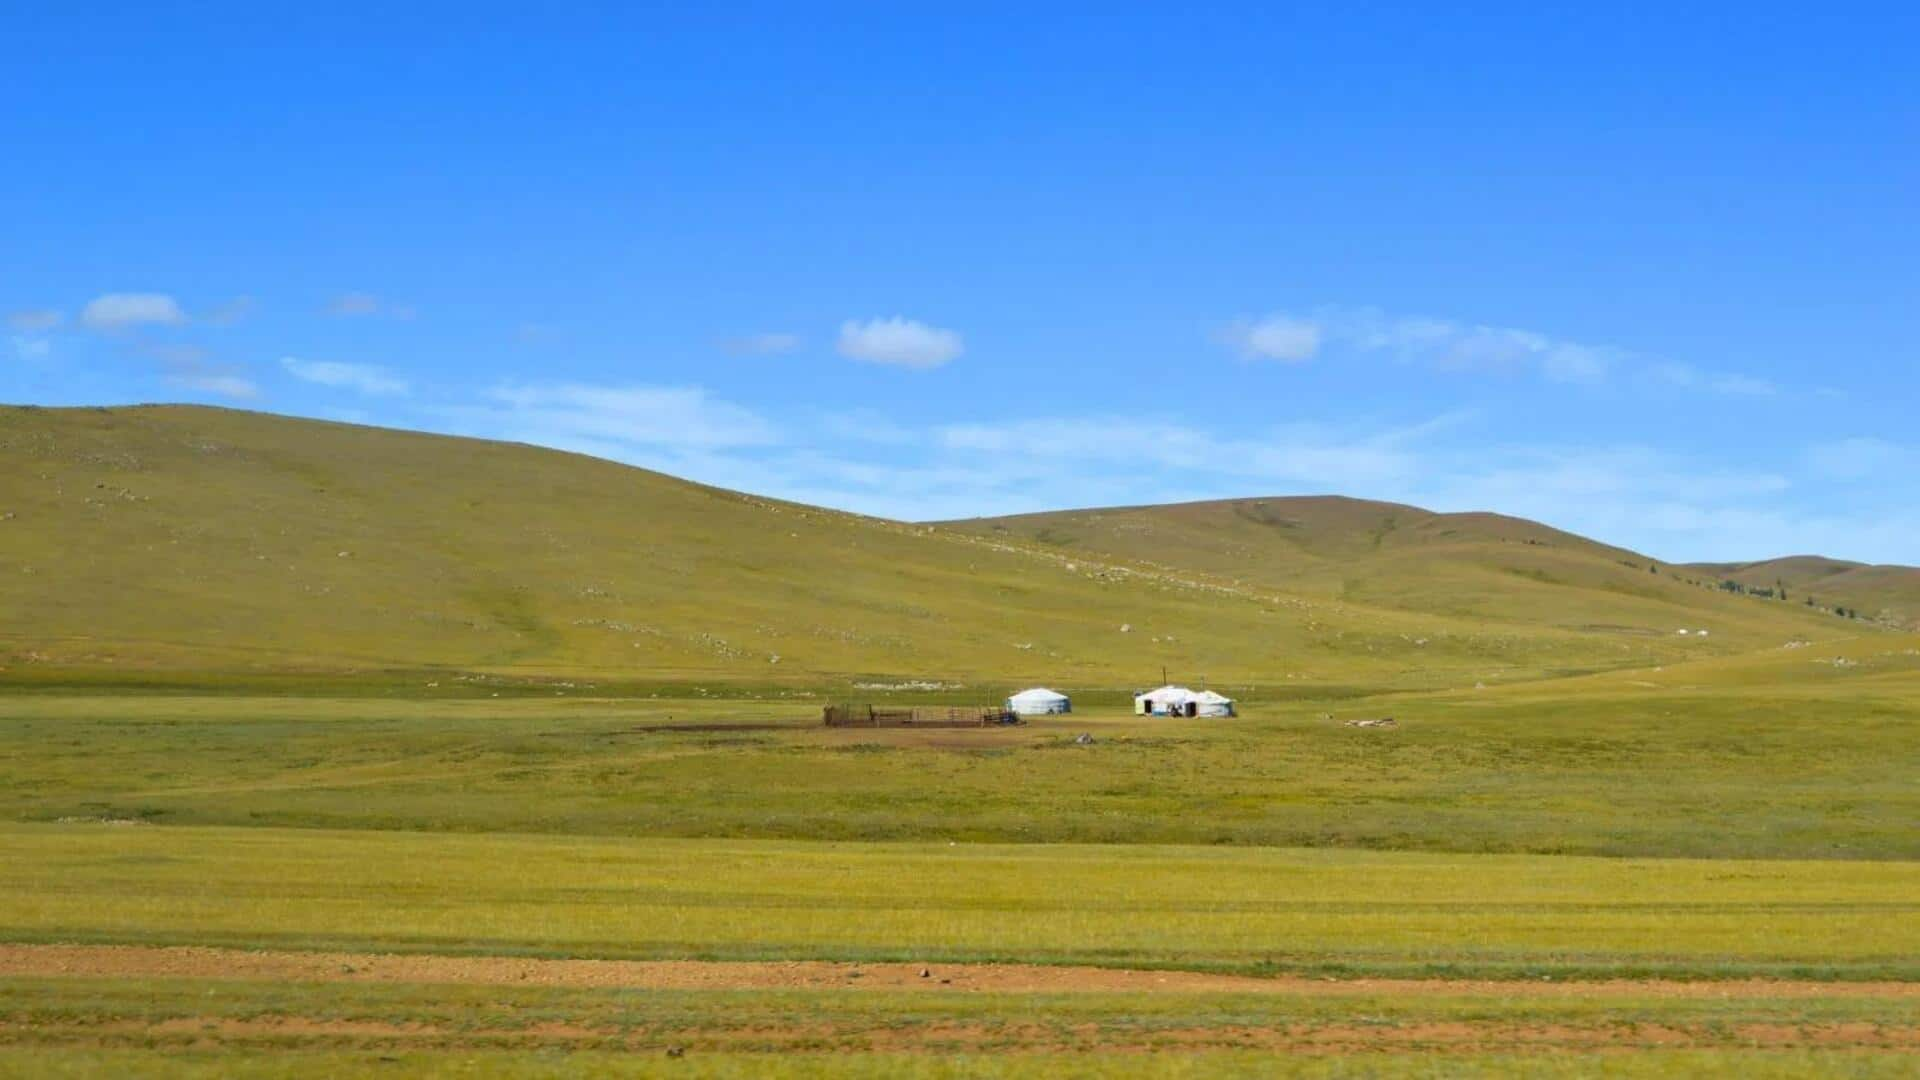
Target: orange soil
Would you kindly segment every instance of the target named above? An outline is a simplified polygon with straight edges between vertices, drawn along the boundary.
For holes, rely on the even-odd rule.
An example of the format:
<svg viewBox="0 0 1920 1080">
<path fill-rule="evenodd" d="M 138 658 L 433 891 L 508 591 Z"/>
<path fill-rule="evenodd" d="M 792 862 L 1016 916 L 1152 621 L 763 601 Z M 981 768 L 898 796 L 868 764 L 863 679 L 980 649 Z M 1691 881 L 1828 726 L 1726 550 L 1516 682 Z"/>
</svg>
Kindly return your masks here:
<svg viewBox="0 0 1920 1080">
<path fill-rule="evenodd" d="M 997 992 L 1211 992 L 1363 995 L 1471 995 L 1580 998 L 1615 997 L 1724 998 L 1851 997 L 1920 998 L 1920 982 L 1824 982 L 1749 979 L 1720 981 L 1631 980 L 1571 981 L 1268 978 L 1192 972 L 1012 964 L 869 964 L 822 961 L 757 962 L 653 961 L 268 951 L 189 947 L 0 944 L 0 976 L 175 977 L 312 981 L 348 981 L 694 990 L 749 989 L 842 989 Z"/>
</svg>

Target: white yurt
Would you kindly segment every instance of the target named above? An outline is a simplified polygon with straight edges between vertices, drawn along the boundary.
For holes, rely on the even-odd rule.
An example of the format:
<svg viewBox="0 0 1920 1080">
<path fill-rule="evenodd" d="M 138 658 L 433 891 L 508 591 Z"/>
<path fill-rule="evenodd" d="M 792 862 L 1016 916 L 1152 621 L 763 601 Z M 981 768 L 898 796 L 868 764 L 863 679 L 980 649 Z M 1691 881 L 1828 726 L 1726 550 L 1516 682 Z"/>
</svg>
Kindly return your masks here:
<svg viewBox="0 0 1920 1080">
<path fill-rule="evenodd" d="M 1211 690 L 1204 690 L 1193 696 L 1197 707 L 1197 716 L 1236 716 L 1234 700 Z"/>
<path fill-rule="evenodd" d="M 1135 696 L 1135 715 L 1162 715 L 1185 716 L 1198 715 L 1196 696 L 1189 688 L 1168 685 Z"/>
<path fill-rule="evenodd" d="M 1046 688 L 1032 688 L 1011 695 L 1006 702 L 1006 709 L 1017 715 L 1038 715 L 1071 713 L 1071 705 L 1069 697 Z"/>
</svg>

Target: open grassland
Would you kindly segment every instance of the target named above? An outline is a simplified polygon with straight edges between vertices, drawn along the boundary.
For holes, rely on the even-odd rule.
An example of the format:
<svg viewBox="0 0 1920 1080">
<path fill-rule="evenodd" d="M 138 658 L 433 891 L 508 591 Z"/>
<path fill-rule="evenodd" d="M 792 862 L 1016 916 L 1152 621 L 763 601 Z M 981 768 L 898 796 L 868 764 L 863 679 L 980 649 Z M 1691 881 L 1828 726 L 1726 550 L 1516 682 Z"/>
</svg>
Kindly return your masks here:
<svg viewBox="0 0 1920 1080">
<path fill-rule="evenodd" d="M 1243 717 L 1211 722 L 1137 718 L 1110 704 L 1012 729 L 941 731 L 821 729 L 816 706 L 796 700 L 614 699 L 578 695 L 444 700 L 17 694 L 0 696 L 0 817 L 16 820 L 121 819 L 160 823 L 791 839 L 1190 843 L 1657 856 L 1889 859 L 1919 857 L 1920 654 L 1914 638 L 1877 634 L 1851 643 L 1540 684 L 1438 694 L 1243 702 Z M 1353 730 L 1343 719 L 1392 715 L 1397 729 Z"/>
<path fill-rule="evenodd" d="M 1851 1078 L 1911 1077 L 1911 1061 L 1899 1053 L 1801 1050 L 1648 1051 L 1628 1057 L 1616 1049 L 1582 1053 L 1553 1048 L 1526 1053 L 1471 1053 L 1445 1056 L 1368 1050 L 1349 1056 L 1226 1050 L 1154 1056 L 1122 1052 L 1067 1056 L 1057 1053 L 964 1053 L 921 1055 L 903 1052 L 787 1054 L 720 1053 L 676 1059 L 615 1052 L 519 1051 L 317 1051 L 279 1048 L 269 1055 L 245 1047 L 226 1051 L 200 1049 L 158 1059 L 141 1051 L 0 1051 L 0 1075 L 72 1078 L 143 1076 L 193 1078 L 220 1077 L 263 1078 L 363 1075 L 417 1075 L 526 1078 L 579 1076 L 741 1078 L 851 1078 L 934 1080 L 991 1077 L 1102 1080 L 1137 1077 L 1195 1080 L 1199 1078 L 1262 1078 L 1430 1080 L 1461 1075 L 1514 1078 L 1659 1077 L 1736 1076 L 1758 1080 L 1806 1077 Z"/>
<path fill-rule="evenodd" d="M 1126 687 L 1152 678 L 1164 664 L 1183 677 L 1273 687 L 1432 689 L 1667 663 L 1859 631 L 1859 626 L 1795 605 L 1728 596 L 1622 565 L 1632 555 L 1511 518 L 1488 530 L 1402 529 L 1380 544 L 1402 562 L 1373 560 L 1374 510 L 1315 527 L 1328 547 L 1314 578 L 1231 571 L 1234 554 L 1253 541 L 1282 545 L 1289 530 L 1264 523 L 1202 543 L 1188 530 L 1109 556 L 1027 537 L 889 522 L 713 489 L 609 462 L 535 448 L 204 408 L 0 409 L 0 684 L 85 686 L 378 677 L 452 685 L 461 675 L 831 689 L 865 677 Z M 1711 629 L 1710 638 L 1678 637 L 1677 628 Z"/>
<path fill-rule="evenodd" d="M 1913 859 L 1920 662 L 1913 637 L 1870 635 L 1842 642 L 1480 690 L 1247 700 L 1245 716 L 1216 722 L 1132 718 L 1112 693 L 1080 693 L 1091 711 L 1008 730 L 823 730 L 814 702 L 789 696 L 595 697 L 587 687 L 484 689 L 347 683 L 350 696 L 14 693 L 0 695 L 0 1074 L 318 1077 L 399 1072 L 484 1076 L 1658 1076 L 1902 1076 L 1920 1049 L 1920 864 Z M 1398 728 L 1355 731 L 1340 720 L 1385 714 Z M 875 693 L 904 701 L 957 694 Z"/>
<path fill-rule="evenodd" d="M 43 1076 L 310 1076 L 402 1071 L 484 1076 L 640 1075 L 753 1076 L 1679 1076 L 1731 1069 L 1743 1075 L 1904 1075 L 1920 1042 L 1920 1002 L 1910 981 L 1920 945 L 1920 878 L 1910 863 L 1623 860 L 1120 846 L 814 844 L 86 825 L 0 829 L 0 939 L 138 943 L 0 947 L 0 1074 Z M 775 958 L 758 964 L 541 959 L 550 956 Z M 1006 958 L 1132 966 L 1119 969 L 977 967 L 976 961 Z M 383 952 L 220 953 L 205 945 L 375 949 Z M 1253 976 L 1183 974 L 1194 967 Z"/>
<path fill-rule="evenodd" d="M 1725 594 L 1707 576 L 1528 522 L 1337 499 L 1255 500 L 928 526 L 881 521 L 712 489 L 592 459 L 523 447 L 208 409 L 0 410 L 0 1075 L 296 1076 L 406 1071 L 462 1075 L 957 1076 L 1907 1075 L 1920 1041 L 1920 639 L 1796 603 L 1813 586 L 1898 608 L 1911 571 L 1796 560 L 1739 569 L 1757 588 L 1794 571 L 1787 601 Z M 827 730 L 817 724 L 824 699 L 983 704 L 1033 682 L 1073 691 L 1080 712 L 1008 730 Z M 1162 669 L 1240 697 L 1240 718 L 1178 722 L 1129 716 L 1126 695 Z M 1358 731 L 1343 721 L 1388 716 L 1397 727 Z"/>
<path fill-rule="evenodd" d="M 1546 1002 L 1480 994 L 1411 997 L 1195 994 L 889 994 L 865 992 L 622 992 L 432 985 L 263 984 L 217 979 L 116 982 L 78 979 L 0 979 L 0 1031 L 23 1032 L 0 1056 L 0 1070 L 83 1076 L 132 1068 L 144 1075 L 207 1075 L 224 1064 L 244 1075 L 307 1075 L 394 1067 L 484 1075 L 598 1075 L 949 1076 L 1456 1075 L 1466 1070 L 1510 1075 L 1678 1075 L 1704 1067 L 1741 1068 L 1746 1075 L 1891 1075 L 1920 1037 L 1920 1010 L 1900 999 L 1743 998 L 1674 1002 L 1657 998 Z"/>
<path fill-rule="evenodd" d="M 1024 961 L 1250 972 L 1588 977 L 1655 974 L 1704 977 L 1912 978 L 1920 946 L 1920 868 L 1910 863 L 1606 859 L 1153 846 L 836 844 L 89 825 L 8 825 L 0 836 L 0 936 L 16 941 L 175 944 L 657 958 Z"/>
</svg>

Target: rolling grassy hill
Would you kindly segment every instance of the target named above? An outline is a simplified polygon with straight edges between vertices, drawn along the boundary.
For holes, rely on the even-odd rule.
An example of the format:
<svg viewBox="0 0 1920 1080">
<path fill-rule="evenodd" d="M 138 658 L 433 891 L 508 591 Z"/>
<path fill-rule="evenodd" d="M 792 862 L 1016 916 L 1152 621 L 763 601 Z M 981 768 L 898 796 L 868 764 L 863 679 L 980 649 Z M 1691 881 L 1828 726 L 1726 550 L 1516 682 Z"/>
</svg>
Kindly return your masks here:
<svg viewBox="0 0 1920 1080">
<path fill-rule="evenodd" d="M 1242 499 L 1153 506 L 1064 511 L 950 522 L 949 528 L 1230 583 L 1386 609 L 1472 619 L 1505 627 L 1598 633 L 1641 630 L 1776 634 L 1795 629 L 1829 636 L 1852 631 L 1830 618 L 1807 622 L 1778 602 L 1712 594 L 1716 583 L 1691 568 L 1668 566 L 1641 555 L 1532 522 L 1490 513 L 1437 513 L 1406 505 L 1338 497 L 1317 496 Z"/>
<path fill-rule="evenodd" d="M 1824 607 L 1842 606 L 1859 611 L 1862 616 L 1906 628 L 1920 628 L 1920 568 L 1896 565 L 1871 565 L 1816 556 L 1794 556 L 1754 562 L 1689 564 L 1687 569 L 1725 581 L 1735 582 L 1750 589 L 1772 589 L 1784 592 L 1791 602 L 1809 602 Z"/>
<path fill-rule="evenodd" d="M 1445 515 L 1352 500 L 1262 500 L 1050 515 L 939 527 L 885 521 L 728 492 L 596 459 L 536 448 L 200 407 L 157 406 L 107 409 L 0 408 L 0 686 L 301 674 L 457 681 L 479 674 L 663 685 L 812 686 L 907 679 L 991 686 L 1038 680 L 1081 687 L 1142 685 L 1167 666 L 1177 677 L 1268 690 L 1431 689 L 1672 662 L 1861 631 L 1830 615 L 1691 585 L 1638 556 L 1527 522 L 1490 515 Z M 1678 627 L 1711 628 L 1711 639 L 1676 636 Z"/>
</svg>

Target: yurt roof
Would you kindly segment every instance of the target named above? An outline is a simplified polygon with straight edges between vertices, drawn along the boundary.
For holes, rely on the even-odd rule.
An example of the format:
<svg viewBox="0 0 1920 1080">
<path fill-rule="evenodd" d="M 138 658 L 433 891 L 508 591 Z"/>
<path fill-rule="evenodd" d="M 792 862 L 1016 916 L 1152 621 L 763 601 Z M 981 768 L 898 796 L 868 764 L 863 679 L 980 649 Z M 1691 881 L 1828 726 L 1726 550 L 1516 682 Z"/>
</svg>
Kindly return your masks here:
<svg viewBox="0 0 1920 1080">
<path fill-rule="evenodd" d="M 1211 690 L 1204 690 L 1195 695 L 1197 700 L 1206 703 L 1230 703 L 1233 699 Z"/>
<path fill-rule="evenodd" d="M 1179 686 L 1168 685 L 1137 695 L 1137 698 L 1149 698 L 1162 701 L 1182 700 L 1194 697 L 1194 692 L 1188 688 Z"/>
<path fill-rule="evenodd" d="M 1068 700 L 1067 696 L 1047 688 L 1038 687 L 1020 691 L 1011 695 L 1009 700 L 1022 701 L 1046 701 L 1050 702 Z"/>
</svg>

